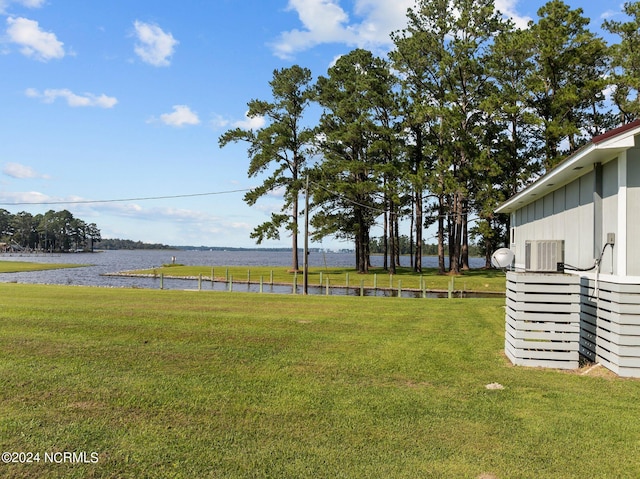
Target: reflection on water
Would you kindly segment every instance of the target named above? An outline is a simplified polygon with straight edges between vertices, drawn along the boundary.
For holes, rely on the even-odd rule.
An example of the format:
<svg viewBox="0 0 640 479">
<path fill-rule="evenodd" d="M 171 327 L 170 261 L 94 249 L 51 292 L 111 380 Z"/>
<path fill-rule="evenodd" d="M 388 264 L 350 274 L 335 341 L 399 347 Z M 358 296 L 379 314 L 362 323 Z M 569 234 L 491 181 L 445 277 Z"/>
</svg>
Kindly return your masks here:
<svg viewBox="0 0 640 479">
<path fill-rule="evenodd" d="M 29 254 L 0 254 L 0 260 L 52 263 L 69 263 L 86 265 L 78 268 L 16 273 L 0 273 L 0 282 L 76 285 L 157 289 L 197 289 L 219 291 L 229 291 L 229 286 L 227 282 L 198 281 L 197 279 L 177 279 L 165 278 L 161 281 L 159 277 L 127 277 L 107 275 L 123 271 L 155 268 L 171 262 L 172 257 L 176 257 L 176 263 L 188 265 L 217 267 L 224 266 L 261 266 L 288 267 L 291 262 L 291 253 L 286 251 L 225 251 L 119 250 L 93 253 L 81 253 L 57 255 Z M 354 253 L 311 253 L 309 257 L 309 266 L 314 267 L 348 267 L 354 265 Z M 359 287 L 330 287 L 329 295 L 397 296 L 397 290 L 365 288 L 361 291 Z M 270 293 L 289 294 L 293 293 L 293 286 L 263 284 L 261 292 Z M 260 284 L 249 284 L 245 282 L 232 284 L 233 291 L 260 292 Z M 437 267 L 437 257 L 423 257 L 423 267 Z M 315 285 L 309 285 L 309 294 L 327 294 L 326 288 Z M 402 297 L 420 297 L 424 294 L 419 291 L 402 291 Z M 484 266 L 484 260 L 480 258 L 470 258 L 471 268 Z M 372 256 L 373 266 L 382 266 L 383 258 L 379 256 Z M 427 293 L 429 297 L 446 297 L 447 293 Z M 404 257 L 400 259 L 403 266 L 409 266 L 409 257 Z M 302 294 L 302 288 L 299 284 L 296 293 Z"/>
</svg>

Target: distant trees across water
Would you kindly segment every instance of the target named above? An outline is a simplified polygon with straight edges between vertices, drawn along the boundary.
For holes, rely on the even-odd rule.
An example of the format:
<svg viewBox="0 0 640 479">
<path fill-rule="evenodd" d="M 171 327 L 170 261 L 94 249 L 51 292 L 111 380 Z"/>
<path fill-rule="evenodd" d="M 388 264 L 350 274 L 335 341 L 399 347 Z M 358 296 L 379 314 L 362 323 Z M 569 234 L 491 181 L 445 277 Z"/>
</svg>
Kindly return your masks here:
<svg viewBox="0 0 640 479">
<path fill-rule="evenodd" d="M 407 235 L 401 235 L 397 238 L 396 245 L 397 243 L 396 255 L 414 255 L 416 251 L 416 246 L 413 238 Z M 384 254 L 385 252 L 384 237 L 374 237 L 370 239 L 370 254 Z M 438 244 L 422 244 L 422 256 L 438 256 Z M 485 253 L 480 245 L 469 244 L 469 256 L 476 257 L 482 257 Z M 448 248 L 445 248 L 445 254 L 448 254 Z M 399 265 L 399 260 L 397 262 Z"/>
<path fill-rule="evenodd" d="M 96 242 L 100 241 L 101 233 L 95 223 L 88 223 L 79 218 L 75 218 L 68 210 L 57 211 L 50 210 L 43 214 L 33 214 L 23 211 L 13 214 L 6 210 L 0 208 L 0 251 L 40 251 L 53 252 L 92 251 Z"/>
<path fill-rule="evenodd" d="M 103 250 L 128 250 L 151 249 L 177 249 L 174 247 L 162 244 L 142 243 L 144 242 L 124 239 L 103 239 L 94 245 L 95 248 Z"/>
</svg>

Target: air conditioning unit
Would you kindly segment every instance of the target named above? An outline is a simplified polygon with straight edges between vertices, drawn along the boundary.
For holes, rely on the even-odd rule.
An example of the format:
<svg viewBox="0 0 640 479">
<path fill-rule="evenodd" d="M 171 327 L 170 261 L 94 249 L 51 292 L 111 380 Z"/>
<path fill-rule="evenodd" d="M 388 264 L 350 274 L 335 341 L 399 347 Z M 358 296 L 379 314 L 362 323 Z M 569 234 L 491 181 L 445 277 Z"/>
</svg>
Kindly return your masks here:
<svg viewBox="0 0 640 479">
<path fill-rule="evenodd" d="M 525 243 L 525 271 L 532 272 L 564 272 L 564 240 L 527 240 Z"/>
</svg>

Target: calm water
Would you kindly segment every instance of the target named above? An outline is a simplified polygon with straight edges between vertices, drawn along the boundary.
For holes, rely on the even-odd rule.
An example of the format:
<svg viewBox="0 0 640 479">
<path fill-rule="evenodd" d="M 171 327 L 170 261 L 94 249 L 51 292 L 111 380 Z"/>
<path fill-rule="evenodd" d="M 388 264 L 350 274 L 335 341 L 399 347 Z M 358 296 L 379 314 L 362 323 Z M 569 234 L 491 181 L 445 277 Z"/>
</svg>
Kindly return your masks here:
<svg viewBox="0 0 640 479">
<path fill-rule="evenodd" d="M 192 251 L 140 250 L 131 251 L 120 250 L 94 253 L 81 253 L 57 255 L 25 254 L 0 254 L 0 260 L 23 261 L 50 263 L 73 263 L 90 265 L 77 268 L 19 273 L 0 273 L 0 282 L 82 285 L 112 287 L 160 288 L 160 280 L 152 278 L 134 278 L 103 275 L 110 273 L 157 267 L 172 262 L 172 256 L 179 264 L 216 267 L 242 265 L 247 266 L 289 266 L 291 261 L 291 253 L 276 251 Z M 309 258 L 309 266 L 347 267 L 354 265 L 354 253 L 310 253 Z M 166 289 L 198 289 L 198 280 L 172 280 L 165 278 L 162 285 Z M 209 282 L 202 281 L 202 289 L 226 290 L 229 286 L 220 282 L 213 285 Z M 257 291 L 258 285 L 245 285 L 234 285 L 234 291 Z M 437 257 L 423 257 L 423 267 L 437 267 Z M 264 292 L 291 292 L 289 287 L 272 288 L 265 285 Z M 484 266 L 484 260 L 480 258 L 470 258 L 471 268 Z M 373 266 L 382 266 L 383 258 L 379 256 L 372 256 Z M 359 290 L 350 291 L 332 291 L 332 294 L 359 294 Z M 409 257 L 402 257 L 401 262 L 403 266 L 409 266 L 410 262 Z M 313 291 L 319 293 L 325 291 Z"/>
</svg>

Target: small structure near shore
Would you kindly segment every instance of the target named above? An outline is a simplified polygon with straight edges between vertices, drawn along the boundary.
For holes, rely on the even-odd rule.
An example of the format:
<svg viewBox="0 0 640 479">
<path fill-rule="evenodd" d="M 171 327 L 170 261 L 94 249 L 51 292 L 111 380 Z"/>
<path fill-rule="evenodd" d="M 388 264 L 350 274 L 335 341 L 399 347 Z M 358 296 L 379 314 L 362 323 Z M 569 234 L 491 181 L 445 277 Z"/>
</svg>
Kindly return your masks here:
<svg viewBox="0 0 640 479">
<path fill-rule="evenodd" d="M 497 211 L 511 216 L 510 248 L 515 254 L 514 271 L 508 274 L 505 352 L 513 363 L 527 365 L 572 368 L 577 367 L 580 356 L 601 364 L 621 376 L 640 377 L 640 222 L 637 218 L 640 210 L 640 120 L 598 136 L 530 186 L 500 206 Z"/>
</svg>

